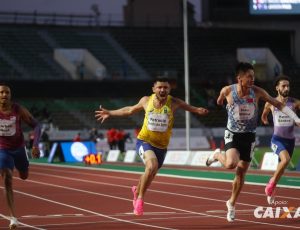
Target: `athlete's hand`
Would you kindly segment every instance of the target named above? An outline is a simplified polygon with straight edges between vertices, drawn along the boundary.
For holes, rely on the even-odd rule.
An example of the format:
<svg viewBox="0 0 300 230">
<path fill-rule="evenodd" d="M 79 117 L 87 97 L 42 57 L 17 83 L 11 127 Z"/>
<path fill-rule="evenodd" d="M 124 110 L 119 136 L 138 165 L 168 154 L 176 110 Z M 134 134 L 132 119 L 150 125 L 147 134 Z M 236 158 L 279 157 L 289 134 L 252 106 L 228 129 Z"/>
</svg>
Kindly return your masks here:
<svg viewBox="0 0 300 230">
<path fill-rule="evenodd" d="M 295 120 L 295 124 L 299 127 L 300 127 L 300 119 L 299 118 Z"/>
<path fill-rule="evenodd" d="M 202 115 L 207 115 L 209 112 L 210 111 L 206 109 L 201 107 L 198 107 L 197 110 L 197 114 Z"/>
<path fill-rule="evenodd" d="M 40 151 L 38 147 L 34 146 L 32 148 L 32 154 L 31 154 L 33 158 L 34 158 L 38 159 L 40 156 Z"/>
<path fill-rule="evenodd" d="M 109 111 L 105 109 L 100 105 L 99 110 L 96 110 L 95 113 L 95 118 L 102 123 L 108 118 L 110 117 L 110 115 Z"/>
</svg>

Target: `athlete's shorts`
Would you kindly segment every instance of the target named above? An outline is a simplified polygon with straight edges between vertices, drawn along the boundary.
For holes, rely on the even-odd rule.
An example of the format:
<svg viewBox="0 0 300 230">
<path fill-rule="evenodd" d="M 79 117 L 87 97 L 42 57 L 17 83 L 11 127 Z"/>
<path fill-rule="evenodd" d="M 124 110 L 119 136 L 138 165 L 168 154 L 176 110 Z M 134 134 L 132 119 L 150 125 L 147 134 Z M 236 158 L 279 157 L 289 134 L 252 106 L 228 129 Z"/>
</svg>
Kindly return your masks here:
<svg viewBox="0 0 300 230">
<path fill-rule="evenodd" d="M 288 151 L 290 158 L 292 157 L 295 145 L 295 139 L 290 139 L 284 138 L 274 135 L 273 134 L 271 141 L 271 147 L 274 153 L 278 155 L 281 151 L 286 150 Z"/>
<path fill-rule="evenodd" d="M 155 154 L 158 161 L 158 168 L 161 168 L 163 164 L 167 151 L 167 149 L 161 149 L 157 148 L 142 140 L 138 139 L 137 140 L 136 147 L 136 151 L 139 155 L 145 164 L 144 160 L 145 156 L 144 155 L 147 150 L 152 150 Z"/>
<path fill-rule="evenodd" d="M 28 157 L 26 153 L 25 147 L 20 147 L 20 148 L 13 150 L 4 149 L 0 149 L 0 170 L 3 169 L 8 168 L 12 170 L 14 169 L 14 167 L 19 171 L 23 172 L 28 171 L 29 164 Z"/>
<path fill-rule="evenodd" d="M 245 162 L 249 162 L 251 161 L 255 145 L 255 133 L 250 132 L 244 133 L 238 133 L 230 131 L 226 128 L 224 136 L 225 146 L 225 151 L 226 151 L 232 148 L 236 148 L 239 151 L 240 155 L 240 160 L 247 161 Z"/>
</svg>

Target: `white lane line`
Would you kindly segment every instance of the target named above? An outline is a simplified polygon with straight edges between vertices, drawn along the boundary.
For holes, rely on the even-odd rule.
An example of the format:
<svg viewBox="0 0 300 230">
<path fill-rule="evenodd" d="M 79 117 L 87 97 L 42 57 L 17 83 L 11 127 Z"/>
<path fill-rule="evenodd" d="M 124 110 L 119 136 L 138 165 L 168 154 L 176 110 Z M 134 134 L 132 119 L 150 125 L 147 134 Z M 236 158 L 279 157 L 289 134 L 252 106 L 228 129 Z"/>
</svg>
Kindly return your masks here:
<svg viewBox="0 0 300 230">
<path fill-rule="evenodd" d="M 93 192 L 80 189 L 53 184 L 41 182 L 39 181 L 27 180 L 27 181 L 32 183 L 39 184 L 52 187 L 60 188 L 73 191 L 85 193 L 94 195 L 108 197 L 116 199 L 128 201 L 132 202 L 132 200 L 130 199 L 125 198 L 121 197 L 113 196 L 105 194 Z M 133 222 L 116 218 L 99 213 L 94 212 L 89 210 L 86 210 L 81 208 L 51 200 L 48 201 L 53 203 L 54 203 L 73 208 L 75 209 L 84 211 L 104 217 L 108 218 L 109 219 L 114 219 L 122 222 L 133 223 L 133 224 L 149 226 L 156 228 L 167 229 L 172 229 L 170 228 L 165 228 L 156 226 Z M 215 218 L 226 219 L 226 217 L 214 215 L 206 214 L 207 213 L 196 212 L 168 206 L 160 205 L 158 204 L 145 202 L 145 204 L 168 209 L 179 212 L 183 212 L 203 216 Z M 263 222 L 254 221 L 241 219 L 235 219 L 238 221 L 263 225 L 275 226 L 278 227 L 291 228 L 300 229 L 300 227 L 289 225 L 276 224 Z M 36 196 L 29 194 L 25 193 L 24 194 L 25 195 L 33 197 L 39 199 L 47 201 L 49 200 L 48 199 Z M 23 194 L 23 192 L 18 192 L 22 194 Z M 53 175 L 49 176 L 53 177 Z M 253 205 L 248 205 L 251 206 Z"/>
<path fill-rule="evenodd" d="M 178 229 L 172 228 L 164 227 L 153 225 L 140 223 L 126 220 L 113 217 L 89 210 L 78 207 L 71 205 L 63 203 L 49 199 L 23 192 L 22 191 L 14 190 L 15 193 L 17 193 L 34 198 L 48 202 L 71 208 L 85 212 L 109 219 L 111 219 L 119 222 L 123 222 L 131 224 L 154 228 L 160 229 L 171 230 L 176 230 Z M 66 189 L 76 191 L 87 192 L 87 191 L 76 189 L 71 188 L 63 186 L 59 186 L 48 183 L 39 182 L 37 181 L 27 180 L 27 182 L 30 182 L 44 185 Z"/>
<path fill-rule="evenodd" d="M 61 179 L 70 180 L 80 182 L 95 184 L 100 185 L 106 185 L 111 186 L 124 188 L 129 189 L 130 187 L 128 186 L 110 183 L 107 183 L 95 181 L 89 181 L 91 180 L 73 178 L 62 176 L 55 175 L 51 174 L 51 175 L 43 173 L 32 172 L 31 174 L 41 175 L 46 176 L 48 176 Z M 225 201 L 220 199 L 204 197 L 200 196 L 196 196 L 178 193 L 164 191 L 160 190 L 148 189 L 147 191 L 170 195 L 181 196 L 191 198 L 207 200 L 212 201 L 216 201 L 220 202 L 225 203 Z M 246 203 L 237 202 L 237 204 L 242 205 L 253 207 L 262 206 L 260 205 L 254 205 Z M 106 195 L 104 193 L 103 196 L 105 196 Z M 111 196 L 107 195 L 106 196 L 110 197 Z M 297 198 L 294 199 L 298 200 Z"/>
<path fill-rule="evenodd" d="M 255 210 L 251 209 L 245 209 L 241 210 L 237 209 L 236 210 L 235 209 L 236 213 L 249 213 L 253 214 L 253 211 Z M 225 210 L 209 210 L 205 212 L 209 213 L 227 213 L 227 211 Z"/>
<path fill-rule="evenodd" d="M 231 190 L 227 189 L 223 189 L 211 187 L 199 186 L 188 185 L 175 183 L 161 182 L 153 180 L 152 184 L 159 184 L 175 186 L 192 188 L 208 190 L 221 191 L 225 191 L 231 193 Z M 91 173 L 87 173 L 79 172 L 71 171 L 73 172 L 69 172 L 69 173 L 81 175 L 87 175 L 100 177 L 118 179 L 119 179 L 137 182 L 137 179 L 132 179 L 124 177 L 110 176 L 98 174 L 96 175 Z M 264 191 L 260 193 L 250 192 L 244 191 L 241 193 L 252 195 L 265 197 Z M 288 199 L 295 200 L 299 200 L 300 202 L 300 198 L 294 197 L 282 196 L 276 195 L 277 198 Z M 44 166 L 43 170 L 54 172 L 59 172 L 66 173 L 66 171 L 64 170 L 58 170 L 46 169 Z M 281 186 L 283 185 L 277 185 L 277 187 L 286 188 L 290 188 L 292 187 Z M 265 184 L 253 184 L 251 185 L 260 186 L 265 186 Z M 79 168 L 83 170 L 86 168 Z M 88 170 L 91 168 L 87 168 Z M 171 176 L 169 177 L 173 177 L 175 176 Z M 300 190 L 300 187 L 296 187 L 299 188 Z M 177 178 L 176 175 L 175 178 Z M 66 167 L 69 168 L 71 167 Z M 187 178 L 182 178 L 185 179 Z M 205 180 L 208 181 L 210 180 Z M 220 181 L 223 182 L 225 181 Z"/>
<path fill-rule="evenodd" d="M 22 222 L 21 223 L 18 219 L 19 225 L 19 226 L 23 226 L 38 230 L 47 230 L 45 229 L 36 227 L 31 225 L 26 224 Z M 9 221 L 10 221 L 10 218 L 0 213 L 0 217 L 1 217 Z"/>
</svg>

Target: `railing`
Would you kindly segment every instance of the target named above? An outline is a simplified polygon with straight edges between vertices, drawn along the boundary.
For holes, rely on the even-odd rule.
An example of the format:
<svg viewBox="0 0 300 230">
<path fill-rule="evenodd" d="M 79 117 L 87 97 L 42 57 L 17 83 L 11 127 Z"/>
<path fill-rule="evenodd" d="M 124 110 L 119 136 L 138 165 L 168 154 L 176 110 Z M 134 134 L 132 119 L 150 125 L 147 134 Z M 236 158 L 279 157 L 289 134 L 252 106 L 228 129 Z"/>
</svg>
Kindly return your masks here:
<svg viewBox="0 0 300 230">
<path fill-rule="evenodd" d="M 0 23 L 21 24 L 27 24 L 50 25 L 57 25 L 80 26 L 124 26 L 124 21 L 122 20 L 120 15 L 110 14 L 102 14 L 98 16 L 94 14 L 69 14 L 47 13 L 41 13 L 36 11 L 34 12 L 0 12 Z"/>
</svg>

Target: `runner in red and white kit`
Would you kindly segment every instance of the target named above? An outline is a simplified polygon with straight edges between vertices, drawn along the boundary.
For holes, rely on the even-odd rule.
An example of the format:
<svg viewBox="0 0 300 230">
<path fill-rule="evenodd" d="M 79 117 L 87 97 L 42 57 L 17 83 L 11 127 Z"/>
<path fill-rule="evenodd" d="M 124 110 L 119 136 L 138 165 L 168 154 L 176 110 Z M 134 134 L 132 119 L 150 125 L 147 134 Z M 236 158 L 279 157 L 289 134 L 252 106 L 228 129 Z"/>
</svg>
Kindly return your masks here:
<svg viewBox="0 0 300 230">
<path fill-rule="evenodd" d="M 40 126 L 27 109 L 11 101 L 11 92 L 10 87 L 3 83 L 0 83 L 0 171 L 3 179 L 5 196 L 10 214 L 10 220 L 9 229 L 13 229 L 17 228 L 18 222 L 15 213 L 14 201 L 12 184 L 13 172 L 14 167 L 18 170 L 20 178 L 24 180 L 28 178 L 29 167 L 29 163 L 25 148 L 25 144 L 23 132 L 21 126 L 22 120 L 24 122 L 34 129 L 34 140 L 32 150 L 32 155 L 34 158 L 38 158 L 40 154 L 38 143 L 40 138 L 41 132 Z"/>
</svg>

